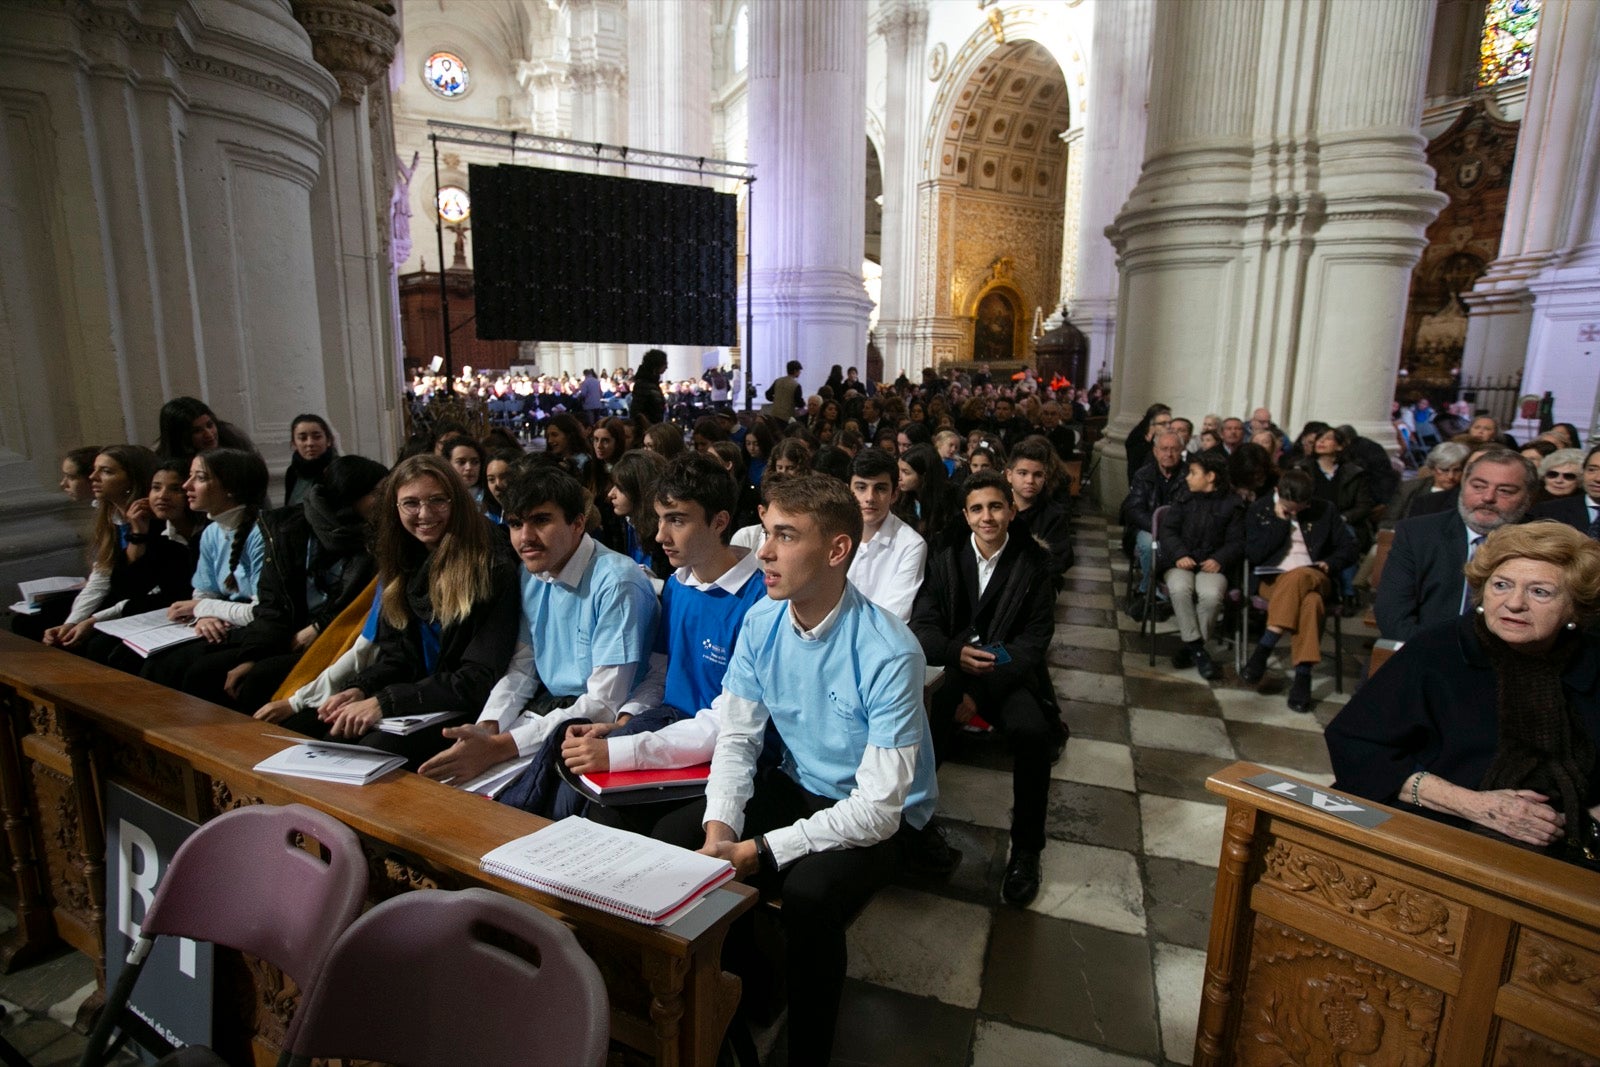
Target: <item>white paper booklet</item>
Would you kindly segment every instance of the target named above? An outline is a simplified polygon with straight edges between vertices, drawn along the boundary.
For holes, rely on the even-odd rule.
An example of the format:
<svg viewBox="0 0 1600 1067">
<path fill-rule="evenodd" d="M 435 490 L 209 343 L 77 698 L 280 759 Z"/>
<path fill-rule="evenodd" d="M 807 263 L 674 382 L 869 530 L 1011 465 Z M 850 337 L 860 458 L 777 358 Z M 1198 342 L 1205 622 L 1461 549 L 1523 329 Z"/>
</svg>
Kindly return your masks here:
<svg viewBox="0 0 1600 1067">
<path fill-rule="evenodd" d="M 177 623 L 167 620 L 167 609 L 161 608 L 150 612 L 97 622 L 96 630 L 122 640 L 127 647 L 144 657 L 169 647 L 200 639 L 199 635 L 189 623 Z"/>
<path fill-rule="evenodd" d="M 380 721 L 378 728 L 381 732 L 399 736 L 410 735 L 438 722 L 454 717 L 457 713 L 452 711 L 417 715 L 387 717 Z"/>
<path fill-rule="evenodd" d="M 535 756 L 531 754 L 497 764 L 478 777 L 462 782 L 448 782 L 461 790 L 492 798 L 496 797 L 531 764 Z"/>
<path fill-rule="evenodd" d="M 253 769 L 257 771 L 340 783 L 364 785 L 405 764 L 405 757 L 362 746 L 275 735 L 293 742 L 292 745 L 257 764 Z"/>
<path fill-rule="evenodd" d="M 19 591 L 22 595 L 22 600 L 12 606 L 13 610 L 20 609 L 21 613 L 30 614 L 36 613 L 43 602 L 70 593 L 74 594 L 85 586 L 86 579 L 79 577 L 52 577 L 27 581 L 18 583 Z"/>
<path fill-rule="evenodd" d="M 483 856 L 482 867 L 486 871 L 548 893 L 639 922 L 658 926 L 672 921 L 716 887 L 733 878 L 735 871 L 730 863 L 643 836 L 576 817 L 570 817 L 494 850 Z"/>
</svg>

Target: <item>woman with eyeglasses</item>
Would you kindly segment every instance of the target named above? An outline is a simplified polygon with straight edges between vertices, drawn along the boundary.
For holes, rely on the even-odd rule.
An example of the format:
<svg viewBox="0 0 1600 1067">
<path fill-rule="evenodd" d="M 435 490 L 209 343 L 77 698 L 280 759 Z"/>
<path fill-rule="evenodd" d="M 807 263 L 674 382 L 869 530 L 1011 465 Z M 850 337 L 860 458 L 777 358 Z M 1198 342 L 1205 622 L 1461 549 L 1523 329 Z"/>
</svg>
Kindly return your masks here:
<svg viewBox="0 0 1600 1067">
<path fill-rule="evenodd" d="M 404 459 L 385 480 L 375 522 L 379 616 L 375 661 L 314 711 L 297 712 L 283 725 L 314 736 L 354 742 L 405 756 L 411 769 L 447 746 L 441 728 L 476 719 L 494 683 L 505 673 L 518 632 L 520 612 L 520 568 L 507 543 L 494 534 L 457 470 L 440 457 L 424 454 Z M 383 733 L 378 727 L 385 718 L 440 713 L 450 716 L 408 735 Z"/>
<path fill-rule="evenodd" d="M 1578 493 L 1582 487 L 1582 469 L 1584 462 L 1584 452 L 1578 449 L 1571 448 L 1555 450 L 1539 462 L 1540 484 L 1541 492 L 1537 502 L 1568 497 Z"/>
</svg>

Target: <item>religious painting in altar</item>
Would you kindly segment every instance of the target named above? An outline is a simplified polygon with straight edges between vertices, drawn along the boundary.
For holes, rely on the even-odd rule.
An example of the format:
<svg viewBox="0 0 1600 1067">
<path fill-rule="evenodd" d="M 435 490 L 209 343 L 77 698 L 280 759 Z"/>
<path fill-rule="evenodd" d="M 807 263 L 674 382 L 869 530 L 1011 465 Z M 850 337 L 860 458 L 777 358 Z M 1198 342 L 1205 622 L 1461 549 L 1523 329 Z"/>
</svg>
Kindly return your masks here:
<svg viewBox="0 0 1600 1067">
<path fill-rule="evenodd" d="M 1017 312 L 1012 300 L 1002 289 L 991 289 L 978 303 L 974 332 L 974 343 L 971 358 L 973 362 L 1008 362 L 1015 358 L 1013 350 Z"/>
<path fill-rule="evenodd" d="M 1400 364 L 1408 386 L 1449 385 L 1457 375 L 1466 338 L 1467 310 L 1463 299 L 1497 254 L 1504 222 L 1519 124 L 1496 117 L 1482 97 L 1465 106 L 1455 122 L 1427 146 L 1428 160 L 1437 174 L 1436 186 L 1450 201 L 1426 231 L 1427 243 L 1412 276 Z"/>
</svg>

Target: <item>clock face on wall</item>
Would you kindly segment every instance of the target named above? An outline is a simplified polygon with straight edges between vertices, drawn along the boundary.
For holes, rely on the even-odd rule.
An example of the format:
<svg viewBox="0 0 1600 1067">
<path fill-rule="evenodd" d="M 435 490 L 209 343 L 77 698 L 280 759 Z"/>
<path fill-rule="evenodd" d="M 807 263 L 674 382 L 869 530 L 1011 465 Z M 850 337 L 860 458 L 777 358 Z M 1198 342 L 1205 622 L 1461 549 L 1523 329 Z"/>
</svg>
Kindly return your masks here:
<svg viewBox="0 0 1600 1067">
<path fill-rule="evenodd" d="M 425 62 L 423 74 L 430 89 L 445 98 L 456 98 L 466 93 L 469 83 L 469 74 L 465 63 L 454 53 L 439 51 L 430 55 Z"/>
<path fill-rule="evenodd" d="M 457 186 L 445 186 L 438 192 L 438 211 L 441 218 L 447 223 L 455 224 L 465 221 L 470 215 L 470 198 L 465 190 Z"/>
</svg>

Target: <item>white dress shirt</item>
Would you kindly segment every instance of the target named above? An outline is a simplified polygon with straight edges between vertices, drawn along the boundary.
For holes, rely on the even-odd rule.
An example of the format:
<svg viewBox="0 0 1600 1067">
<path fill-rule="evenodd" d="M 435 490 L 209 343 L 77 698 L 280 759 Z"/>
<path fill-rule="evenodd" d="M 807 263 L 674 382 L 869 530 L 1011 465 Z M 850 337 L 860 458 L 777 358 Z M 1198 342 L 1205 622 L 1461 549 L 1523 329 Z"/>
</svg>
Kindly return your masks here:
<svg viewBox="0 0 1600 1067">
<path fill-rule="evenodd" d="M 873 603 L 908 623 L 914 601 L 924 577 L 927 549 L 925 539 L 891 512 L 874 535 L 859 546 L 848 571 L 848 579 Z"/>
<path fill-rule="evenodd" d="M 995 572 L 1000 558 L 1009 542 L 1009 532 L 1006 538 L 990 558 L 985 558 L 980 548 L 975 534 L 970 536 L 976 562 L 978 593 L 980 599 L 984 594 L 987 587 Z"/>
</svg>

